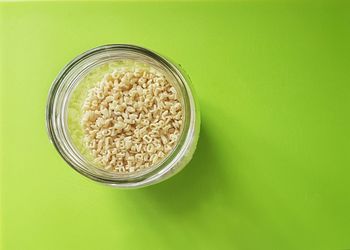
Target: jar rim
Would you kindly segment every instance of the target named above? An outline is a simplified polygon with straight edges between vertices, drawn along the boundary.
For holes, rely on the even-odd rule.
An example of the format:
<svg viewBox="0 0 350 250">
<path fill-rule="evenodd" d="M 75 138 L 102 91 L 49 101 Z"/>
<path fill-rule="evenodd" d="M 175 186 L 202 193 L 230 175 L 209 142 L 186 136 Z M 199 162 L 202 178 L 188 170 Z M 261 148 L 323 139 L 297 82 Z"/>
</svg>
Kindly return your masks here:
<svg viewBox="0 0 350 250">
<path fill-rule="evenodd" d="M 46 125 L 48 134 L 51 141 L 61 156 L 74 170 L 87 177 L 96 181 L 107 184 L 120 187 L 137 187 L 151 184 L 173 171 L 177 163 L 184 157 L 187 150 L 190 146 L 194 137 L 196 119 L 196 107 L 191 88 L 189 78 L 182 68 L 168 59 L 148 49 L 134 45 L 126 44 L 110 44 L 96 47 L 81 54 L 76 57 L 63 68 L 53 82 L 49 92 L 46 110 Z M 65 125 L 66 119 L 62 113 L 66 109 L 62 106 L 65 100 L 67 105 L 67 91 L 69 95 L 75 89 L 67 89 L 70 77 L 75 77 L 82 72 L 81 66 L 89 60 L 93 61 L 94 57 L 98 56 L 104 53 L 111 53 L 114 52 L 124 52 L 135 53 L 146 57 L 158 63 L 172 74 L 177 79 L 177 84 L 181 84 L 183 97 L 186 108 L 185 115 L 186 115 L 183 130 L 181 133 L 180 139 L 175 148 L 159 165 L 150 171 L 143 173 L 143 171 L 137 175 L 130 175 L 122 177 L 121 175 L 110 174 L 97 168 L 85 167 L 84 164 L 77 159 L 71 157 L 79 157 L 79 155 L 74 156 L 70 150 L 72 145 L 67 137 L 68 129 Z"/>
</svg>

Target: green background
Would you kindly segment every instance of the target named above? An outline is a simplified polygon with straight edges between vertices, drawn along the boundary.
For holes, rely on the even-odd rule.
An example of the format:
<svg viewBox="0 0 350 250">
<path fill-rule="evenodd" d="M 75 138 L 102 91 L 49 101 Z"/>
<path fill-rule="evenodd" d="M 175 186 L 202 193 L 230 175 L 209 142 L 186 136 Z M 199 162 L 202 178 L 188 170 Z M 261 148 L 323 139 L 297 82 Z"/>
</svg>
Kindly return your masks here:
<svg viewBox="0 0 350 250">
<path fill-rule="evenodd" d="M 350 83 L 350 2 L 280 2 L 248 1 L 244 2 L 108 2 L 0 3 L 0 53 L 1 133 L 0 137 L 1 185 L 1 247 L 6 250 L 116 249 L 127 250 L 150 249 L 268 249 L 350 249 L 350 135 L 349 131 Z M 52 81 L 66 63 L 81 52 L 96 46 L 110 43 L 132 43 L 150 48 L 171 58 L 182 65 L 190 75 L 197 93 L 202 113 L 202 129 L 197 150 L 192 161 L 180 174 L 161 184 L 137 190 L 120 190 L 100 185 L 81 176 L 66 165 L 49 142 L 45 128 L 45 108 L 47 94 Z"/>
</svg>

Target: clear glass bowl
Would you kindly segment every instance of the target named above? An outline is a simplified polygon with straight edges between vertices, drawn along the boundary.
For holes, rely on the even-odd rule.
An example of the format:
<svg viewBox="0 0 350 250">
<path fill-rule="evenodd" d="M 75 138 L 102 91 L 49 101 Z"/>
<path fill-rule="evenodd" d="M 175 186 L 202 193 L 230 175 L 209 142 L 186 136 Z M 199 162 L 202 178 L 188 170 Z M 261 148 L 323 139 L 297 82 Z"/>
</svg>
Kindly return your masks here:
<svg viewBox="0 0 350 250">
<path fill-rule="evenodd" d="M 164 180 L 172 176 L 181 170 L 190 160 L 195 150 L 199 134 L 200 126 L 200 116 L 198 104 L 195 99 L 189 78 L 179 66 L 162 56 L 144 48 L 132 45 L 118 44 L 111 44 L 94 48 L 78 56 L 65 66 L 54 81 L 50 90 L 47 103 L 46 116 L 46 123 L 49 136 L 52 142 L 64 160 L 74 169 L 83 175 L 98 182 L 111 185 L 117 187 L 123 187 L 127 188 L 147 186 Z M 87 156 L 79 143 L 79 133 L 75 133 L 77 129 L 69 123 L 79 117 L 79 113 L 72 112 L 72 106 L 77 105 L 72 100 L 72 98 L 83 81 L 93 70 L 108 64 L 114 64 L 115 67 L 125 67 L 125 63 L 130 68 L 130 64 L 139 65 L 148 65 L 160 71 L 175 85 L 182 100 L 184 111 L 184 123 L 180 137 L 174 149 L 165 159 L 151 167 L 137 172 L 123 174 L 110 172 L 98 166 Z"/>
</svg>

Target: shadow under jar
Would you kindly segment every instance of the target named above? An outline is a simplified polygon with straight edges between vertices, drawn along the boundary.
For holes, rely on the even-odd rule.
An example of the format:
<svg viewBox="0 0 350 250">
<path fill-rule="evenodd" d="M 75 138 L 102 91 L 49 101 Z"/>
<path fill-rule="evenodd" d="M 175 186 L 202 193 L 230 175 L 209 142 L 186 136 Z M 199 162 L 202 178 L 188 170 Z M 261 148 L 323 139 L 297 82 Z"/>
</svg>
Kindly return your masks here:
<svg viewBox="0 0 350 250">
<path fill-rule="evenodd" d="M 144 48 L 132 45 L 118 44 L 113 44 L 94 48 L 78 56 L 63 68 L 53 83 L 49 93 L 46 111 L 46 123 L 49 136 L 56 149 L 67 163 L 74 169 L 83 175 L 98 182 L 121 188 L 130 188 L 141 187 L 157 183 L 171 177 L 185 167 L 192 157 L 198 140 L 200 127 L 200 117 L 198 104 L 194 97 L 189 78 L 179 66 L 162 56 Z M 81 121 L 83 114 L 82 106 L 88 95 L 88 90 L 92 88 L 107 74 L 117 70 L 130 70 L 139 68 L 154 69 L 162 74 L 175 89 L 182 107 L 182 126 L 176 142 L 169 153 L 162 159 L 149 167 L 132 172 L 118 172 L 107 170 L 95 162 L 94 157 L 84 141 L 84 131 Z"/>
</svg>

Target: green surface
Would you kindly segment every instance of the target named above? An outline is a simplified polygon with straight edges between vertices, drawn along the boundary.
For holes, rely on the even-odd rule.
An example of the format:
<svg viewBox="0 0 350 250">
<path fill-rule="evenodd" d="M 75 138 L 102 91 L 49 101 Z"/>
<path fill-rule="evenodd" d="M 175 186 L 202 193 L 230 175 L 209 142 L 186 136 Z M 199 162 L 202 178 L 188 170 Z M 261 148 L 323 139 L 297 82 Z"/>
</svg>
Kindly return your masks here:
<svg viewBox="0 0 350 250">
<path fill-rule="evenodd" d="M 350 249 L 350 134 L 349 130 L 350 84 L 349 70 L 350 46 L 350 3 L 329 1 L 321 4 L 313 3 L 242 2 L 228 3 L 112 3 L 0 3 L 0 32 L 1 154 L 1 245 L 4 250 L 119 249 L 123 250 L 184 249 L 316 249 Z M 190 75 L 198 95 L 202 113 L 202 129 L 198 147 L 192 162 L 180 174 L 161 184 L 138 190 L 117 190 L 97 184 L 81 176 L 66 165 L 49 142 L 45 130 L 45 108 L 47 93 L 52 81 L 64 65 L 76 55 L 95 46 L 110 43 L 133 43 L 153 49 L 179 62 Z"/>
</svg>

